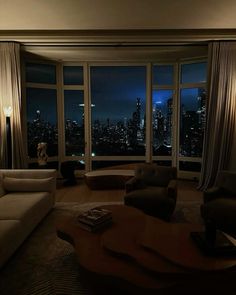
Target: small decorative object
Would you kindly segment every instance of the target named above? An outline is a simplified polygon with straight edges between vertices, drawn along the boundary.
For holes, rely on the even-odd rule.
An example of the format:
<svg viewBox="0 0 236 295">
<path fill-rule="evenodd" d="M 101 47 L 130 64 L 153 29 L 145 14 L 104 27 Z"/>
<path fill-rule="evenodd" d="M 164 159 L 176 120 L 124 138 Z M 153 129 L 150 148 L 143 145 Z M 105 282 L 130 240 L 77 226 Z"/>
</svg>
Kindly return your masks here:
<svg viewBox="0 0 236 295">
<path fill-rule="evenodd" d="M 43 142 L 39 143 L 38 142 L 37 150 L 38 164 L 39 166 L 43 166 L 47 165 L 47 162 L 48 156 L 46 152 L 47 148 L 47 143 Z"/>
</svg>

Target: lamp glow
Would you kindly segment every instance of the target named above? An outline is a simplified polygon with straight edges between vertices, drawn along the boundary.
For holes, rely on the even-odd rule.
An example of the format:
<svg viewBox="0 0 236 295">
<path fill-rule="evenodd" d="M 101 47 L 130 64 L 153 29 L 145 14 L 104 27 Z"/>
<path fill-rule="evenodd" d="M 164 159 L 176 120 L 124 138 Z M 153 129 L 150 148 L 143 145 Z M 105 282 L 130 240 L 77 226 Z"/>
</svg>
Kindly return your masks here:
<svg viewBox="0 0 236 295">
<path fill-rule="evenodd" d="M 6 117 L 10 117 L 12 113 L 12 107 L 10 106 L 6 106 L 8 107 L 3 107 L 3 111 Z"/>
</svg>

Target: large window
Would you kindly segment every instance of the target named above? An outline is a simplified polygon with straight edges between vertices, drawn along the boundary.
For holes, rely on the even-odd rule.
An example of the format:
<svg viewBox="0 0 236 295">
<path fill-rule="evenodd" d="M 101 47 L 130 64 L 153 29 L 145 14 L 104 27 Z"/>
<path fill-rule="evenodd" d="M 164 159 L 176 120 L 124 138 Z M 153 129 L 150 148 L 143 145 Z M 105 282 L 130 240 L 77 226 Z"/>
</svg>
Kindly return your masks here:
<svg viewBox="0 0 236 295">
<path fill-rule="evenodd" d="M 41 142 L 47 142 L 47 153 L 51 162 L 75 161 L 79 170 L 97 169 L 125 164 L 129 165 L 150 160 L 161 165 L 178 166 L 179 177 L 182 172 L 194 177 L 192 173 L 198 174 L 201 168 L 201 162 L 205 124 L 206 84 L 206 62 L 200 61 L 175 63 L 120 64 L 96 63 L 68 63 L 58 64 L 26 63 L 26 114 L 29 163 L 37 165 L 37 145 Z"/>
<path fill-rule="evenodd" d="M 90 70 L 91 84 L 91 111 L 92 117 L 91 121 L 92 133 L 92 154 L 95 156 L 145 156 L 145 113 L 146 91 L 146 66 L 91 66 Z"/>
<path fill-rule="evenodd" d="M 47 153 L 49 157 L 58 156 L 58 139 L 57 116 L 57 100 L 56 77 L 56 66 L 52 65 L 26 63 L 26 98 L 27 120 L 28 154 L 30 158 L 37 158 L 37 147 L 38 143 L 43 142 L 47 143 Z"/>
</svg>

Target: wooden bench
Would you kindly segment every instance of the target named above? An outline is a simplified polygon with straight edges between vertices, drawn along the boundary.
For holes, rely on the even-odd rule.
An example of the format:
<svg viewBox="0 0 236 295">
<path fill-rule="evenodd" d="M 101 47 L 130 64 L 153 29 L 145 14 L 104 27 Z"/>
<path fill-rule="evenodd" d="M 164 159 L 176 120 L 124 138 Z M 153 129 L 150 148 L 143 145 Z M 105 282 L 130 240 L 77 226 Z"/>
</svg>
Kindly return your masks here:
<svg viewBox="0 0 236 295">
<path fill-rule="evenodd" d="M 96 190 L 103 189 L 124 189 L 125 187 L 125 182 L 134 176 L 134 170 L 117 169 L 111 170 L 107 169 L 109 170 L 99 170 L 88 172 L 85 175 L 85 180 L 90 189 Z"/>
</svg>

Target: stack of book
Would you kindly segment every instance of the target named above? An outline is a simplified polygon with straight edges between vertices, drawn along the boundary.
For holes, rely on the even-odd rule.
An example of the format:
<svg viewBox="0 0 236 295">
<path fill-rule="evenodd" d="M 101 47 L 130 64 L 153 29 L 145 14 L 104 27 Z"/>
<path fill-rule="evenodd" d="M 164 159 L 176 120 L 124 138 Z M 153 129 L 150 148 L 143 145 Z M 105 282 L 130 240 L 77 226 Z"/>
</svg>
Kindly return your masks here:
<svg viewBox="0 0 236 295">
<path fill-rule="evenodd" d="M 94 232 L 99 230 L 105 227 L 110 225 L 112 222 L 112 212 L 109 210 L 101 208 L 93 208 L 81 214 L 77 217 L 78 225 L 82 228 L 89 231 Z"/>
</svg>

